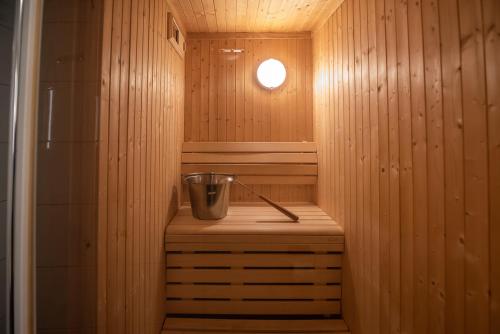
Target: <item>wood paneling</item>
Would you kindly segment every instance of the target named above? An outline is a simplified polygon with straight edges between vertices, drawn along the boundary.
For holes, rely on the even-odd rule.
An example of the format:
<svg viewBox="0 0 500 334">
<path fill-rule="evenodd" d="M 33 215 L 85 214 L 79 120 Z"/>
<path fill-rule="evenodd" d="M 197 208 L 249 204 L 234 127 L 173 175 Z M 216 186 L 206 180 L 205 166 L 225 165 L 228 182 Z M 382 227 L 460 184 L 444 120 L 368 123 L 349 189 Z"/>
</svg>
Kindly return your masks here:
<svg viewBox="0 0 500 334">
<path fill-rule="evenodd" d="M 163 232 L 166 224 L 176 212 L 180 185 L 180 158 L 183 130 L 184 62 L 166 39 L 167 3 L 161 0 L 105 0 L 103 39 L 99 174 L 99 215 L 98 235 L 99 241 L 98 262 L 99 331 L 103 333 L 159 333 L 164 317 L 164 281 L 165 269 L 163 247 Z"/>
<path fill-rule="evenodd" d="M 499 32 L 500 8 L 498 2 L 489 0 L 459 1 L 450 0 L 413 2 L 386 0 L 346 0 L 322 27 L 314 32 L 314 104 L 319 163 L 318 204 L 345 227 L 346 257 L 343 269 L 343 314 L 353 333 L 500 333 L 499 310 L 499 234 L 500 124 L 498 103 L 499 89 Z"/>
<path fill-rule="evenodd" d="M 188 39 L 186 59 L 185 141 L 190 142 L 269 142 L 312 141 L 313 136 L 311 39 L 302 37 L 298 38 L 246 38 L 222 39 L 210 34 L 209 38 Z M 260 185 L 253 188 L 276 201 L 303 202 L 313 202 L 315 198 L 315 185 Z M 288 78 L 283 86 L 273 91 L 263 89 L 256 81 L 256 69 L 260 62 L 271 57 L 281 59 L 287 68 Z M 247 191 L 235 188 L 231 195 L 232 201 L 255 201 L 254 197 Z M 223 54 L 219 50 L 223 48 L 239 48 L 245 51 L 240 54 Z"/>
<path fill-rule="evenodd" d="M 248 38 L 209 39 L 203 38 L 187 40 L 186 67 L 186 104 L 185 141 L 256 141 L 312 141 L 313 134 L 312 117 L 312 93 L 305 88 L 311 85 L 312 73 L 311 40 L 307 38 L 253 39 Z M 261 87 L 256 79 L 256 71 L 259 64 L 267 58 L 276 58 L 281 60 L 287 68 L 288 76 L 284 85 L 274 90 L 267 90 Z M 220 49 L 244 49 L 242 54 L 223 54 Z"/>
<path fill-rule="evenodd" d="M 329 16 L 340 4 L 342 0 L 233 0 L 229 1 L 221 0 L 170 0 L 171 5 L 176 9 L 189 32 L 284 32 L 309 31 L 326 20 Z"/>
</svg>

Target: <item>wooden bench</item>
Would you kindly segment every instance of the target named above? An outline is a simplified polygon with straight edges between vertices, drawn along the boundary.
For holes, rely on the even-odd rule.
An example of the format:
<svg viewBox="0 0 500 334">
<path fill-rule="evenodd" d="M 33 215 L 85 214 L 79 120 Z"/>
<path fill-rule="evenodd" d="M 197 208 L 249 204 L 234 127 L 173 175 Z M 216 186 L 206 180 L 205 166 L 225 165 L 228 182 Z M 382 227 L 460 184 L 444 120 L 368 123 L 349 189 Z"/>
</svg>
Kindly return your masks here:
<svg viewBox="0 0 500 334">
<path fill-rule="evenodd" d="M 201 172 L 231 173 L 239 175 L 242 182 L 249 184 L 286 184 L 305 185 L 316 184 L 318 171 L 316 144 L 312 142 L 185 142 L 183 146 L 182 161 L 182 174 Z"/>
<path fill-rule="evenodd" d="M 342 255 L 344 248 L 344 230 L 316 205 L 292 205 L 287 207 L 300 217 L 299 222 L 292 222 L 279 212 L 268 206 L 254 204 L 250 206 L 230 206 L 227 218 L 221 220 L 203 221 L 192 218 L 190 207 L 183 207 L 167 227 L 165 239 L 166 259 L 166 307 L 167 319 L 181 315 L 226 317 L 231 316 L 275 316 L 312 317 L 338 316 L 340 312 Z M 252 332 L 251 329 L 239 328 L 237 332 Z"/>
</svg>

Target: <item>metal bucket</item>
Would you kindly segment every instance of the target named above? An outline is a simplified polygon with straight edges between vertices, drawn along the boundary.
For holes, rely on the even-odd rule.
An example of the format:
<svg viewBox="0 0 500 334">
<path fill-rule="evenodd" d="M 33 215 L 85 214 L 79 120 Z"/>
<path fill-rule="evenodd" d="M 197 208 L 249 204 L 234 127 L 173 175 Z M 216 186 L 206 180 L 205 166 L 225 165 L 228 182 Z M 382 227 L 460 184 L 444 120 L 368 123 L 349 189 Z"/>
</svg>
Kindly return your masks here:
<svg viewBox="0 0 500 334">
<path fill-rule="evenodd" d="M 183 180 L 188 186 L 193 217 L 204 220 L 211 220 L 224 218 L 227 214 L 229 203 L 230 189 L 231 183 L 235 180 L 236 176 L 231 174 L 201 173 L 192 173 L 184 176 Z"/>
</svg>

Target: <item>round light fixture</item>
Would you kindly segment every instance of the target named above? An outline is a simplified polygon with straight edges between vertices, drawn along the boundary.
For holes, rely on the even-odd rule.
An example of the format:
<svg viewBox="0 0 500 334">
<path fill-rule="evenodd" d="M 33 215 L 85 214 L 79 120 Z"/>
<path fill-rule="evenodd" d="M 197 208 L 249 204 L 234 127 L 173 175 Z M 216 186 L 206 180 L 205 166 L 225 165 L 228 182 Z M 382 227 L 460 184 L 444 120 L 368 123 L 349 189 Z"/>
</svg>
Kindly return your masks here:
<svg viewBox="0 0 500 334">
<path fill-rule="evenodd" d="M 282 85 L 286 78 L 286 71 L 285 67 L 281 61 L 271 58 L 262 62 L 259 66 L 257 70 L 257 78 L 260 84 L 266 88 L 270 89 L 274 89 Z"/>
</svg>

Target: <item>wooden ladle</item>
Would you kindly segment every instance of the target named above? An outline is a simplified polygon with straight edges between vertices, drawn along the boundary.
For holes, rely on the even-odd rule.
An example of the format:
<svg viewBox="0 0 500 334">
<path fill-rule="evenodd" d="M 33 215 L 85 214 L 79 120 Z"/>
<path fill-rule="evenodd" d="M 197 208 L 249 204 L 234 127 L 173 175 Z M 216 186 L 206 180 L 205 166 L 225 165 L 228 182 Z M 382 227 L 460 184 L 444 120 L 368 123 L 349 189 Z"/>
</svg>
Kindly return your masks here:
<svg viewBox="0 0 500 334">
<path fill-rule="evenodd" d="M 271 206 L 285 215 L 295 222 L 299 220 L 299 217 L 290 211 L 274 202 L 266 197 L 253 191 L 250 187 L 246 185 L 241 182 L 236 178 L 234 181 L 243 187 L 251 193 L 267 203 Z"/>
</svg>

